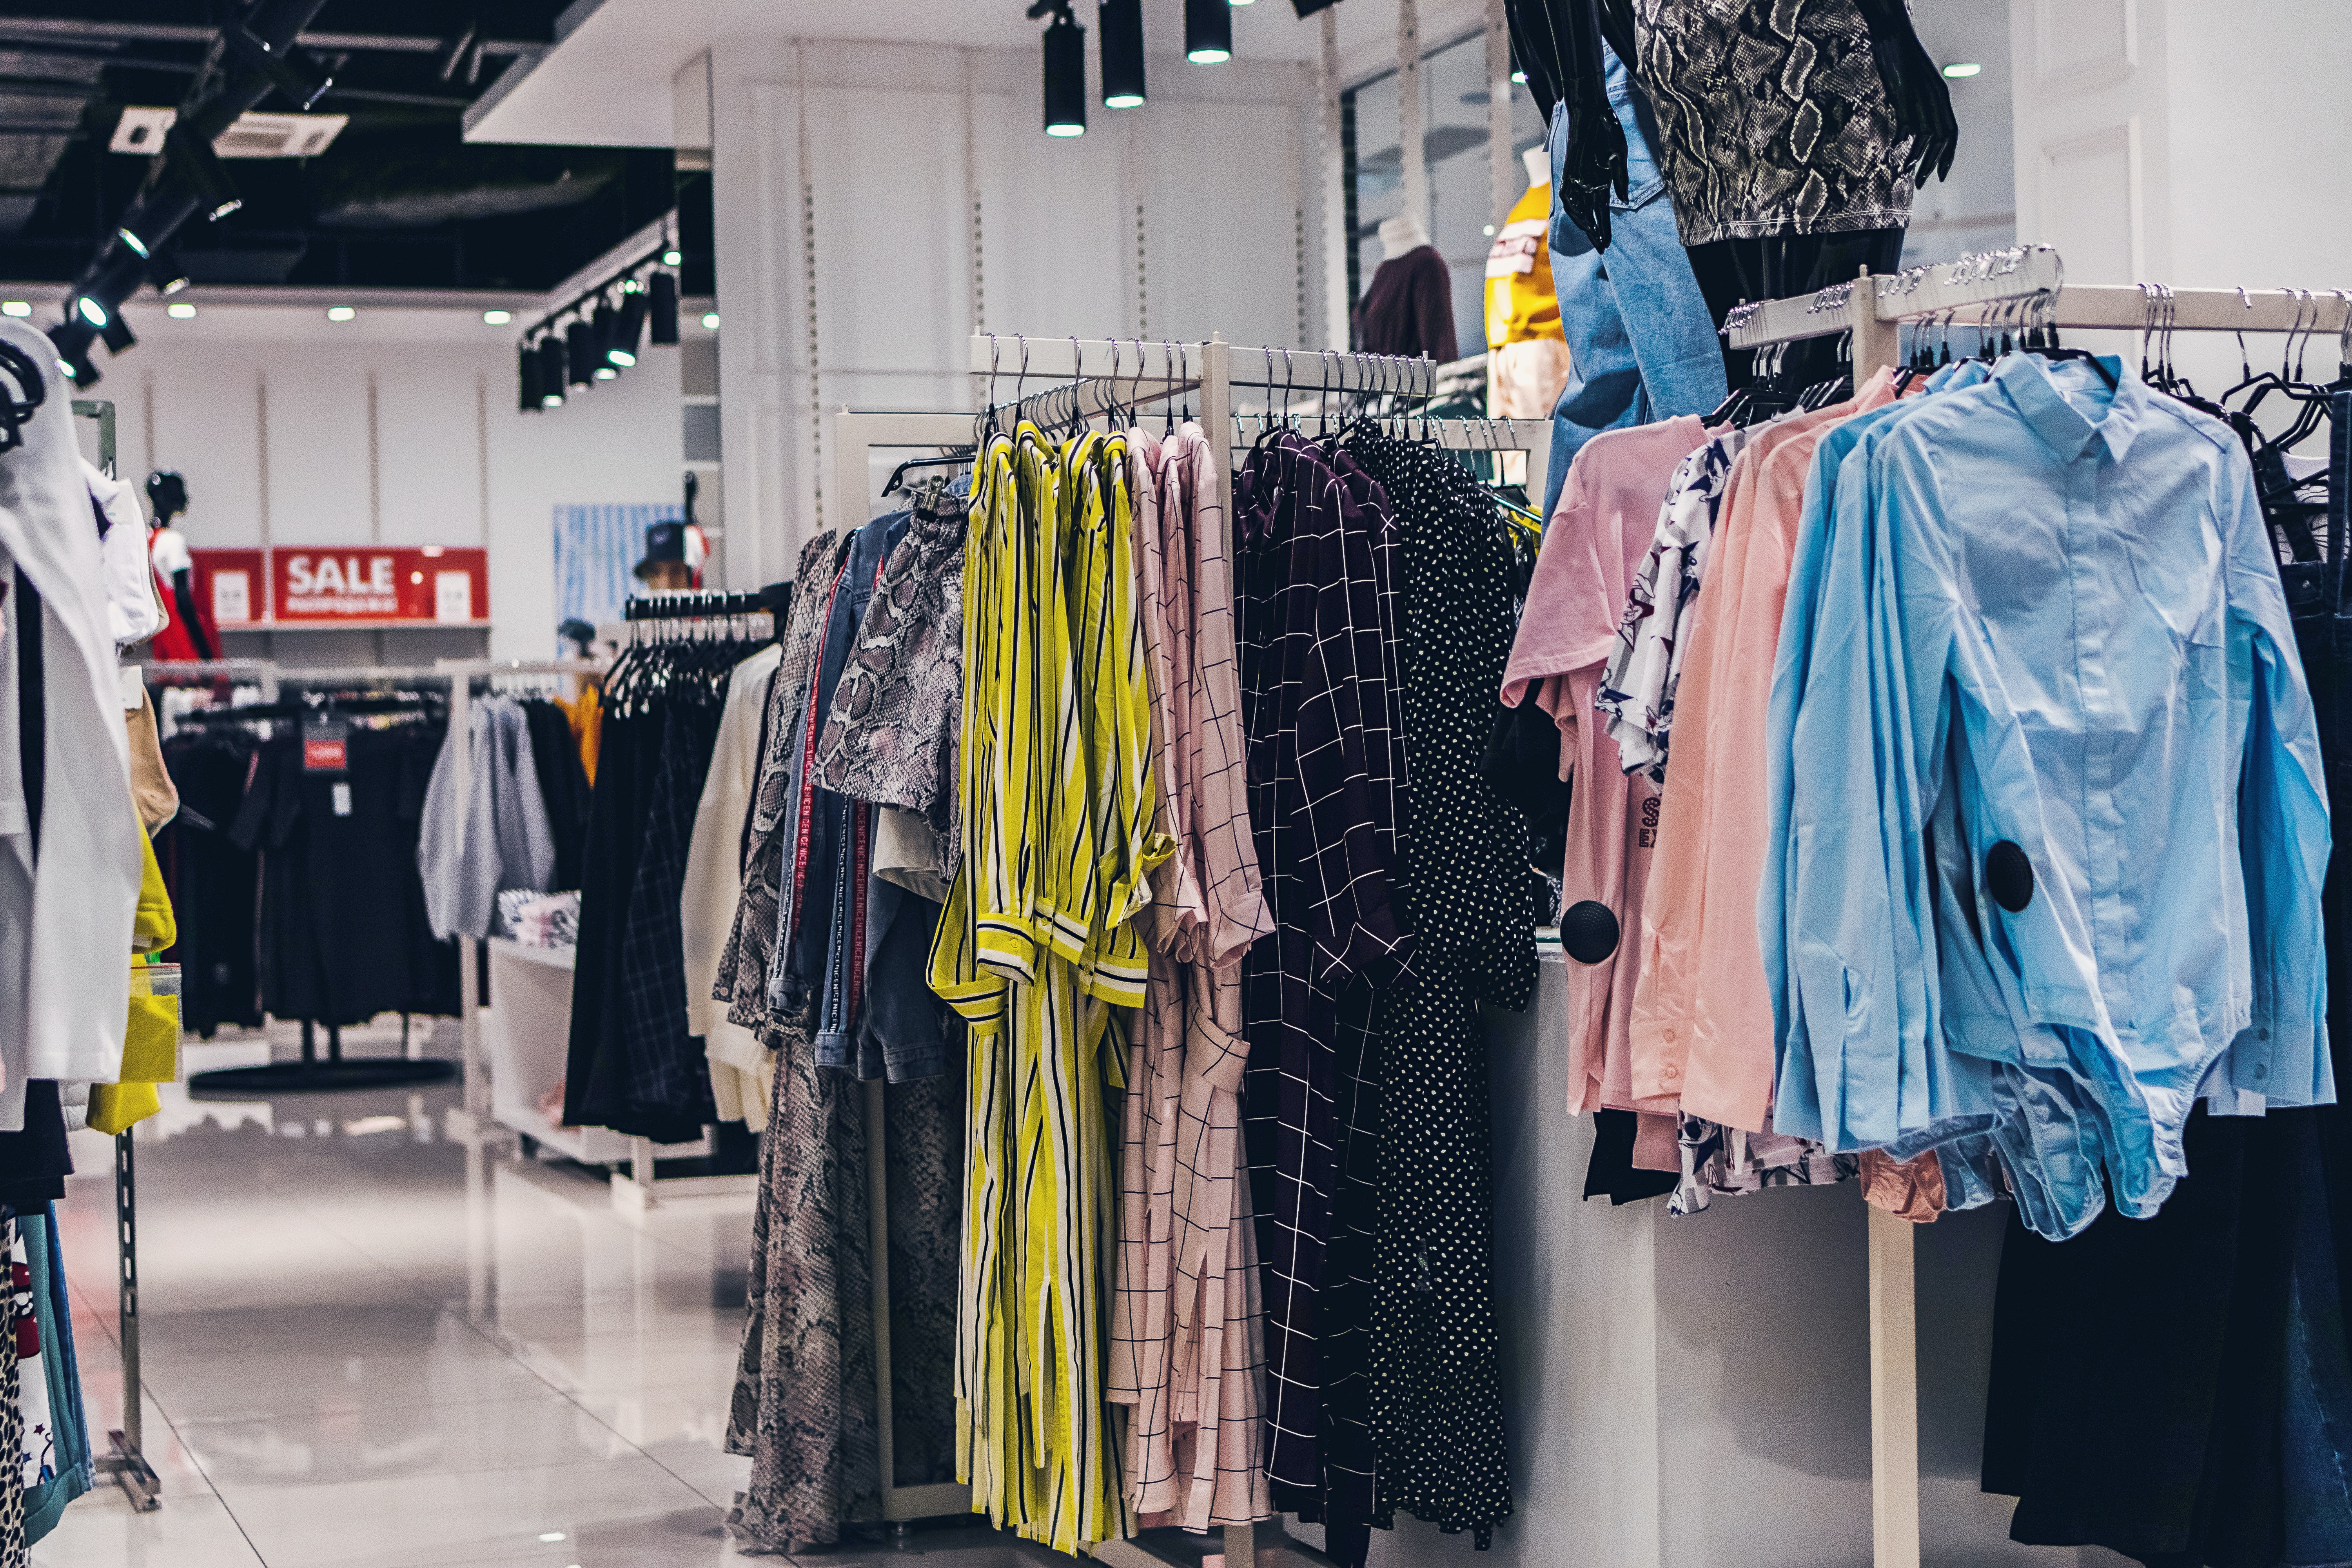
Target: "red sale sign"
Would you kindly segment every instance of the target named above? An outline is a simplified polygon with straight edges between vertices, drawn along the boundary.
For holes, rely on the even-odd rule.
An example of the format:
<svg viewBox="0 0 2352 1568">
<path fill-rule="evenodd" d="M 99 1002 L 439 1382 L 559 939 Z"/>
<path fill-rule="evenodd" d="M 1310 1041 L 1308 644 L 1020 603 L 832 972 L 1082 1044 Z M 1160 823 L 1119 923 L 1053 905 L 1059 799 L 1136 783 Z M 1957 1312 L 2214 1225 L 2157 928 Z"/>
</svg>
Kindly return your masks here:
<svg viewBox="0 0 2352 1568">
<path fill-rule="evenodd" d="M 192 549 L 194 588 L 197 603 L 209 610 L 215 624 L 233 629 L 268 619 L 267 552 L 257 549 Z"/>
<path fill-rule="evenodd" d="M 417 547 L 326 548 L 276 546 L 269 553 L 273 619 L 279 621 L 386 621 L 469 623 L 488 619 L 487 552 L 479 548 L 427 546 Z"/>
</svg>

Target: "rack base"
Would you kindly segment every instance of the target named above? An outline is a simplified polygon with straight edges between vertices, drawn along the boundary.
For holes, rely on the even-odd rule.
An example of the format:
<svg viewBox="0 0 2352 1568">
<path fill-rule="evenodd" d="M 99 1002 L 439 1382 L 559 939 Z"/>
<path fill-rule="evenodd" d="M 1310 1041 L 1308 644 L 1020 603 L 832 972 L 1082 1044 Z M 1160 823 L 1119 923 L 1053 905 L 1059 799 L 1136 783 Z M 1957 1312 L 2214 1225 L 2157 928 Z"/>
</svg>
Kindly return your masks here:
<svg viewBox="0 0 2352 1568">
<path fill-rule="evenodd" d="M 158 1511 L 161 1508 L 160 1479 L 138 1450 L 128 1444 L 123 1431 L 111 1430 L 109 1434 L 110 1453 L 94 1458 L 93 1469 L 99 1477 L 111 1477 L 123 1489 L 136 1512 Z"/>
<path fill-rule="evenodd" d="M 457 1079 L 457 1064 L 445 1060 L 396 1058 L 362 1058 L 310 1063 L 296 1061 L 212 1070 L 190 1076 L 187 1086 L 192 1099 L 251 1099 L 295 1092 L 339 1092 L 445 1082 Z"/>
</svg>

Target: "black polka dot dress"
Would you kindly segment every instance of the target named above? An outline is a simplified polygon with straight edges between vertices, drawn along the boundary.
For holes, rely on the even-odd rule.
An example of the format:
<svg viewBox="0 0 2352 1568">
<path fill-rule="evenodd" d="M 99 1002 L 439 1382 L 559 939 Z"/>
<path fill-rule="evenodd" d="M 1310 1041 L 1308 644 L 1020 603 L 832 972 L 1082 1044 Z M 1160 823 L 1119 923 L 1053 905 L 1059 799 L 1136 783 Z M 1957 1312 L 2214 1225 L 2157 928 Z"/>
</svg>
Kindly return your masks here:
<svg viewBox="0 0 2352 1568">
<path fill-rule="evenodd" d="M 1482 1548 L 1512 1509 L 1493 1298 L 1491 1131 L 1482 1002 L 1522 1009 L 1533 994 L 1537 960 L 1523 894 L 1528 828 L 1522 814 L 1494 793 L 1480 768 L 1515 628 L 1510 544 L 1494 502 L 1458 461 L 1436 448 L 1359 429 L 1345 445 L 1388 494 L 1402 542 L 1401 669 L 1411 813 L 1403 830 L 1406 900 L 1419 943 L 1413 984 L 1380 993 L 1372 1021 L 1379 1041 L 1379 1149 L 1369 1345 L 1369 1415 L 1379 1479 L 1378 1523 L 1400 1508 L 1448 1531 L 1472 1530 Z"/>
</svg>

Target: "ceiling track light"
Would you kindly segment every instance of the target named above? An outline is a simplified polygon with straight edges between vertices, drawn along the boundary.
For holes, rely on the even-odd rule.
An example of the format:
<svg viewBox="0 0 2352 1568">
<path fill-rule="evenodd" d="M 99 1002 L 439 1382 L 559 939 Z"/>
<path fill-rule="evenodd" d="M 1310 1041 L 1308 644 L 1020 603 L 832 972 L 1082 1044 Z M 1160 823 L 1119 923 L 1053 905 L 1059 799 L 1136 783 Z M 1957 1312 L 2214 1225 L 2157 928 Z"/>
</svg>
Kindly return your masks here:
<svg viewBox="0 0 2352 1568">
<path fill-rule="evenodd" d="M 1053 6 L 1054 14 L 1045 32 L 1043 41 L 1044 79 L 1044 129 L 1049 136 L 1069 138 L 1082 135 L 1086 130 L 1087 91 L 1085 60 L 1085 29 L 1078 25 L 1066 1 Z M 1032 16 L 1053 0 L 1042 0 L 1031 8 Z"/>
<path fill-rule="evenodd" d="M 80 391 L 95 384 L 102 378 L 89 357 L 90 347 L 96 337 L 96 329 L 77 314 L 47 329 L 61 371 Z"/>
<path fill-rule="evenodd" d="M 650 278 L 647 296 L 651 342 L 657 345 L 677 345 L 679 341 L 679 294 L 677 279 L 674 274 L 658 270 Z"/>
<path fill-rule="evenodd" d="M 569 384 L 586 388 L 593 384 L 594 369 L 604 359 L 596 331 L 586 319 L 576 319 L 565 331 L 564 339 Z"/>
<path fill-rule="evenodd" d="M 238 20 L 223 26 L 220 33 L 229 53 L 242 63 L 263 73 L 299 110 L 308 110 L 332 84 L 332 75 L 298 46 L 277 50 Z"/>
<path fill-rule="evenodd" d="M 1141 0 L 1101 0 L 1098 15 L 1102 101 L 1107 108 L 1123 109 L 1141 106 L 1146 100 L 1146 55 Z"/>
<path fill-rule="evenodd" d="M 223 169 L 212 145 L 180 123 L 175 123 L 166 134 L 164 153 L 170 167 L 194 191 L 200 209 L 210 221 L 216 221 L 237 210 L 243 204 L 235 185 Z"/>
<path fill-rule="evenodd" d="M 1232 58 L 1233 36 L 1230 0 L 1185 0 L 1186 58 L 1195 64 L 1224 63 Z"/>
<path fill-rule="evenodd" d="M 640 288 L 627 293 L 615 314 L 613 334 L 607 351 L 608 361 L 614 365 L 627 368 L 636 364 L 648 313 L 648 295 Z"/>
<path fill-rule="evenodd" d="M 561 406 L 565 399 L 568 379 L 566 342 L 562 334 L 551 332 L 541 339 L 538 351 L 540 384 L 540 406 L 544 409 Z"/>
<path fill-rule="evenodd" d="M 541 408 L 543 392 L 541 378 L 541 359 L 538 348 L 528 341 L 518 344 L 518 407 L 521 412 L 537 412 Z"/>
</svg>

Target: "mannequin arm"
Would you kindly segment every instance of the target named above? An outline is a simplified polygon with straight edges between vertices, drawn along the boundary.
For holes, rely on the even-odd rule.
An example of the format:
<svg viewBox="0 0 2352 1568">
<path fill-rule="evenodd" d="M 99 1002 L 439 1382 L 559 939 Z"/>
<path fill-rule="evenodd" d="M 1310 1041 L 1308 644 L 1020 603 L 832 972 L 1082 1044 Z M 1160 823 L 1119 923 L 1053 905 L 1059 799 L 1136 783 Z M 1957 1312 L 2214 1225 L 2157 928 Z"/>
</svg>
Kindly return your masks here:
<svg viewBox="0 0 2352 1568">
<path fill-rule="evenodd" d="M 1899 129 L 1909 138 L 1914 185 L 1924 186 L 1930 175 L 1947 177 L 1957 148 L 1958 130 L 1947 83 L 1917 37 L 1905 0 L 1855 0 L 1871 34 L 1880 78 Z"/>
<path fill-rule="evenodd" d="M 175 612 L 187 631 L 201 658 L 208 661 L 219 658 L 219 651 L 213 645 L 204 622 L 197 613 L 192 570 L 184 568 L 172 574 Z"/>
</svg>

